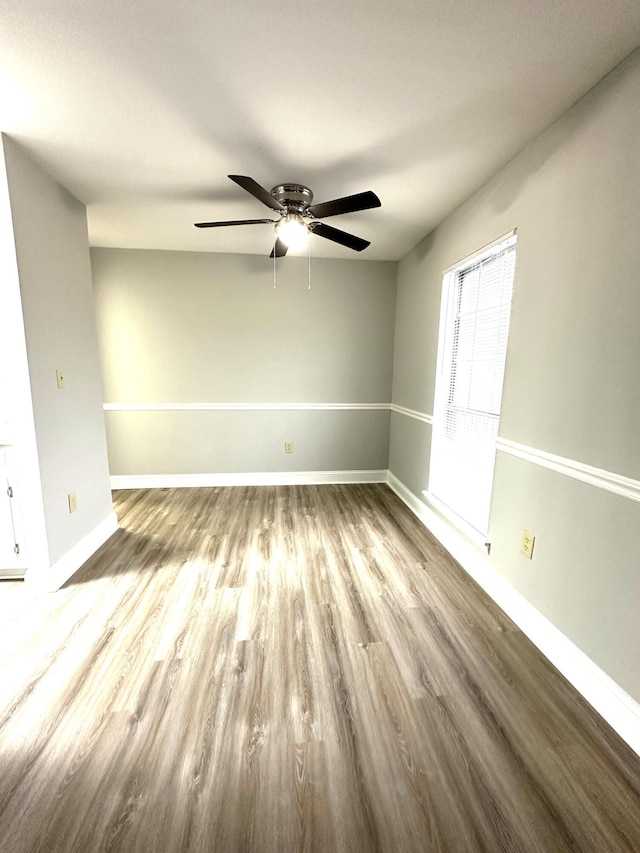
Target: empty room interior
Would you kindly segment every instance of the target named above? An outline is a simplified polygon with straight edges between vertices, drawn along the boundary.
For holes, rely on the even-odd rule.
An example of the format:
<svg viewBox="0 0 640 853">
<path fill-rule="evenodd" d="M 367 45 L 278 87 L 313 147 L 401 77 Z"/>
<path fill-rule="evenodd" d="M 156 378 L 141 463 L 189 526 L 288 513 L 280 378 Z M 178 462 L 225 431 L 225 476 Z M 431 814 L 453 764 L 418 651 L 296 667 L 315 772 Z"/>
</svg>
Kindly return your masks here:
<svg viewBox="0 0 640 853">
<path fill-rule="evenodd" d="M 278 851 L 507 853 L 640 851 L 640 380 L 640 7 L 634 0 L 429 2 L 253 3 L 0 0 L 0 809 L 0 853 L 268 853 Z"/>
</svg>

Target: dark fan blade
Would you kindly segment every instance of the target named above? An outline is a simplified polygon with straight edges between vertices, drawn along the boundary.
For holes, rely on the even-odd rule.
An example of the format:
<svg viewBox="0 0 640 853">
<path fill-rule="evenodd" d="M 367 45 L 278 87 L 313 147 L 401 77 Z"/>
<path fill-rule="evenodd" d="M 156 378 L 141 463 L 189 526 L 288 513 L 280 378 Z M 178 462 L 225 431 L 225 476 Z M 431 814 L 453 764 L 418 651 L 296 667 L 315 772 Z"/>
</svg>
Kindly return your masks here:
<svg viewBox="0 0 640 853">
<path fill-rule="evenodd" d="M 277 211 L 284 211 L 284 206 L 278 201 L 265 189 L 254 180 L 249 177 L 237 175 L 228 175 L 229 178 L 266 205 Z"/>
<path fill-rule="evenodd" d="M 256 224 L 264 224 L 276 222 L 278 220 L 264 219 L 253 219 L 251 220 L 245 220 L 223 221 L 212 222 L 194 223 L 195 227 L 203 228 L 220 227 Z"/>
<path fill-rule="evenodd" d="M 308 212 L 315 218 L 321 219 L 326 217 L 380 207 L 381 203 L 376 194 L 371 191 L 367 191 L 361 193 L 325 202 L 309 207 Z"/>
<path fill-rule="evenodd" d="M 357 251 L 362 251 L 370 245 L 370 242 L 356 236 L 340 230 L 326 224 L 318 222 L 319 223 L 311 223 L 309 226 L 313 233 Z"/>
<path fill-rule="evenodd" d="M 283 257 L 287 254 L 288 246 L 284 242 L 277 238 L 273 248 L 270 255 L 270 258 L 277 257 Z"/>
</svg>

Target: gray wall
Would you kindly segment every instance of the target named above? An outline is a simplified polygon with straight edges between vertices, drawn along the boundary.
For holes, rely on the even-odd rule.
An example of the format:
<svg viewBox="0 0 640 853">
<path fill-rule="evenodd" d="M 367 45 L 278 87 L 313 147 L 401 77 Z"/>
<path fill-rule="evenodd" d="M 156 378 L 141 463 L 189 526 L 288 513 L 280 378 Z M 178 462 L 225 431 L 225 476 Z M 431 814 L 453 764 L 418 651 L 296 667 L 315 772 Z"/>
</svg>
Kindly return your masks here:
<svg viewBox="0 0 640 853">
<path fill-rule="evenodd" d="M 3 138 L 24 331 L 32 409 L 49 563 L 53 564 L 112 514 L 102 403 L 102 388 L 97 345 L 85 208 L 40 167 L 12 139 Z M 78 510 L 71 515 L 68 510 L 67 495 L 71 490 L 78 494 Z M 66 389 L 57 390 L 56 369 L 64 370 Z M 20 322 L 16 307 L 13 320 Z"/>
<path fill-rule="evenodd" d="M 14 466 L 12 486 L 14 490 L 13 513 L 18 515 L 18 527 L 16 531 L 20 553 L 12 565 L 24 570 L 28 565 L 35 574 L 45 572 L 50 565 L 33 410 L 18 270 L 5 158 L 6 137 L 2 136 L 0 149 L 0 414 L 5 456 L 10 456 Z M 20 524 L 21 517 L 29 537 Z"/>
<path fill-rule="evenodd" d="M 115 404 L 305 404 L 358 406 L 390 403 L 392 375 L 396 263 L 312 259 L 312 284 L 308 290 L 308 259 L 293 256 L 277 263 L 277 289 L 273 290 L 273 264 L 267 257 L 197 253 L 103 249 L 91 250 L 106 403 Z M 388 462 L 389 411 L 364 409 L 297 411 L 106 411 L 110 472 L 117 475 L 386 469 Z M 284 454 L 284 441 L 294 441 L 294 454 Z"/>
<path fill-rule="evenodd" d="M 640 53 L 635 53 L 509 164 L 402 261 L 399 268 L 393 395 L 394 403 L 432 415 L 442 270 L 513 228 L 518 228 L 517 264 L 500 433 L 506 439 L 634 479 L 640 479 L 640 445 L 637 426 L 640 415 L 640 308 L 638 223 L 640 219 Z M 640 518 L 640 504 L 499 451 L 490 524 L 491 564 L 521 593 L 629 693 L 640 701 L 640 649 L 637 638 L 640 610 L 640 560 L 636 547 Z M 390 441 L 390 470 L 419 497 L 427 486 L 430 426 L 394 413 Z M 525 527 L 537 535 L 533 562 L 519 555 L 520 534 Z"/>
</svg>

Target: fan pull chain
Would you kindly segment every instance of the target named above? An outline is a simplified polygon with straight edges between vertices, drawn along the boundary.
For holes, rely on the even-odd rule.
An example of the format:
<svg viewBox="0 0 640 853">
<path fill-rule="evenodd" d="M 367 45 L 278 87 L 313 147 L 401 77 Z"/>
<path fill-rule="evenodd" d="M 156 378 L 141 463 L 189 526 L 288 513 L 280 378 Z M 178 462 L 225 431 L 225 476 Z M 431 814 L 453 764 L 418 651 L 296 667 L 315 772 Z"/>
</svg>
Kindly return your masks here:
<svg viewBox="0 0 640 853">
<path fill-rule="evenodd" d="M 307 240 L 308 250 L 308 290 L 311 290 L 311 237 L 310 233 Z"/>
<path fill-rule="evenodd" d="M 277 233 L 274 225 L 274 237 L 273 260 L 273 290 L 276 290 L 276 252 L 275 247 L 277 239 Z"/>
</svg>

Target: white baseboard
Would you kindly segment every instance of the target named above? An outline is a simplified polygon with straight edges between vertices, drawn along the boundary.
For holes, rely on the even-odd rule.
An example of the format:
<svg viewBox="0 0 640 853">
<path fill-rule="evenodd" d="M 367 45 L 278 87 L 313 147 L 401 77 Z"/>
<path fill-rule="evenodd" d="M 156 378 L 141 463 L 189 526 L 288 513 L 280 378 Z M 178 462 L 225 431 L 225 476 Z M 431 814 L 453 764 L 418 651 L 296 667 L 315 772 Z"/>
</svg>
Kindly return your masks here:
<svg viewBox="0 0 640 853">
<path fill-rule="evenodd" d="M 154 475 L 110 475 L 111 490 L 132 489 L 197 487 L 267 485 L 302 485 L 325 484 L 370 483 L 387 483 L 387 469 L 381 470 L 367 470 L 284 472 L 212 473 L 206 474 Z"/>
<path fill-rule="evenodd" d="M 20 569 L 14 568 L 16 569 L 0 569 L 0 580 L 24 580 L 26 570 L 22 568 Z"/>
<path fill-rule="evenodd" d="M 81 567 L 119 528 L 116 515 L 112 512 L 100 523 L 69 550 L 65 555 L 55 562 L 42 578 L 35 579 L 44 591 L 55 592 L 78 571 Z"/>
<path fill-rule="evenodd" d="M 487 556 L 479 549 L 470 544 L 446 522 L 420 500 L 397 478 L 389 471 L 387 482 L 390 487 L 471 576 L 518 626 L 547 658 L 635 752 L 640 756 L 640 705 L 505 580 L 491 565 Z"/>
</svg>

